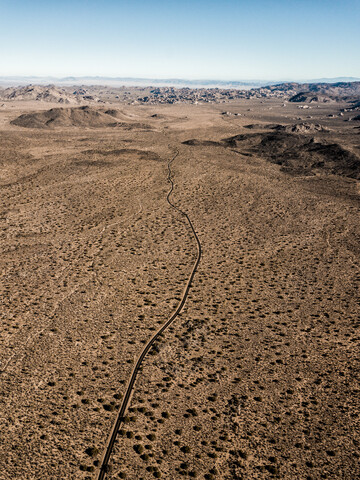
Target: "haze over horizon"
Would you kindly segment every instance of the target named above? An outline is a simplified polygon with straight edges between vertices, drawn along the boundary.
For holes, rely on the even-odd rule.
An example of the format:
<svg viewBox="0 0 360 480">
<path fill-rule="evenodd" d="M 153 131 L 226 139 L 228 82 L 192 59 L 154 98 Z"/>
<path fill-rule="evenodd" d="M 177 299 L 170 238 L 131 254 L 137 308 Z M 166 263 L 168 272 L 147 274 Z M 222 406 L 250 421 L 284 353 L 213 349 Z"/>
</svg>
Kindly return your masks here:
<svg viewBox="0 0 360 480">
<path fill-rule="evenodd" d="M 239 80 L 305 80 L 328 77 L 360 77 L 360 63 L 357 59 L 360 45 L 360 3 L 356 0 L 335 1 L 303 0 L 244 1 L 224 0 L 221 4 L 215 0 L 175 1 L 156 0 L 150 3 L 140 0 L 130 2 L 106 0 L 101 3 L 91 0 L 53 2 L 21 0 L 0 1 L 0 40 L 3 47 L 1 76 L 97 76 L 151 78 L 173 78 L 234 81 Z"/>
</svg>

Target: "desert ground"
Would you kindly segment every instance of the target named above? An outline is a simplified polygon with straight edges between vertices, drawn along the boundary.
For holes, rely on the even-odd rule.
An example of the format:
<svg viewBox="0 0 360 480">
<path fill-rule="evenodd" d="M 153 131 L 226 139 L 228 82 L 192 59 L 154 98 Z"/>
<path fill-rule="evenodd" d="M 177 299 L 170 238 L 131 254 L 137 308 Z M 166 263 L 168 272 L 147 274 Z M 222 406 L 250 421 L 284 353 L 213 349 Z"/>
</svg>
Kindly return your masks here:
<svg viewBox="0 0 360 480">
<path fill-rule="evenodd" d="M 134 480 L 197 478 L 204 479 L 354 480 L 359 477 L 359 288 L 360 122 L 352 120 L 354 112 L 338 113 L 347 105 L 323 102 L 306 109 L 279 99 L 239 99 L 228 104 L 124 105 L 109 96 L 103 104 L 71 105 L 7 100 L 0 103 L 1 270 L 0 427 L 0 480 L 97 480 L 102 471 L 107 480 L 126 478 Z M 183 211 L 189 216 L 201 244 L 201 257 L 182 310 L 152 346 L 142 362 L 106 468 L 101 469 L 109 437 L 117 419 L 133 368 L 148 341 L 176 310 L 198 255 L 197 242 Z"/>
</svg>

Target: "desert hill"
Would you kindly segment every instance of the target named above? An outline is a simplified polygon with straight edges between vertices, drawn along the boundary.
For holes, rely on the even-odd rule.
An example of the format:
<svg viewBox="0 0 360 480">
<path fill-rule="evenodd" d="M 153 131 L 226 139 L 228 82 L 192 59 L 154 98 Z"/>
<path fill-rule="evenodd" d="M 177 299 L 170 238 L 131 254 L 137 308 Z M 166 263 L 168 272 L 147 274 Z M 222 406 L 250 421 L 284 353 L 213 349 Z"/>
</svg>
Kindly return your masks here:
<svg viewBox="0 0 360 480">
<path fill-rule="evenodd" d="M 282 131 L 284 131 L 290 133 L 301 133 L 324 132 L 328 132 L 329 130 L 321 125 L 319 124 L 310 123 L 306 122 L 301 122 L 301 123 L 290 125 L 283 125 L 279 124 L 272 127 L 273 130 Z"/>
<path fill-rule="evenodd" d="M 299 83 L 289 82 L 257 88 L 250 90 L 247 95 L 250 97 L 274 97 L 287 99 L 291 102 L 298 102 L 311 103 L 315 102 L 319 103 L 351 101 L 359 101 L 360 97 L 360 82 L 356 81 L 354 82 L 320 83 Z"/>
<path fill-rule="evenodd" d="M 148 125 L 137 122 L 121 122 L 117 119 L 124 119 L 125 116 L 115 110 L 101 110 L 88 106 L 80 106 L 82 107 L 62 108 L 53 108 L 47 111 L 35 112 L 21 115 L 10 122 L 13 125 L 28 128 L 40 128 L 75 127 L 90 127 L 94 128 L 105 127 L 121 127 L 127 129 L 150 129 Z"/>
<path fill-rule="evenodd" d="M 308 90 L 315 93 L 341 97 L 343 96 L 360 95 L 360 82 L 339 82 L 332 84 L 325 83 L 305 84 L 302 86 L 308 86 Z"/>
<path fill-rule="evenodd" d="M 360 179 L 360 158 L 337 143 L 328 143 L 302 134 L 292 133 L 285 129 L 269 133 L 258 133 L 243 135 L 238 135 L 224 139 L 224 143 L 232 147 L 239 148 L 244 148 L 248 151 L 255 153 L 265 158 L 272 163 L 275 163 L 282 166 L 282 170 L 292 174 L 312 174 L 319 172 L 344 176 L 352 178 Z"/>
<path fill-rule="evenodd" d="M 306 91 L 318 94 L 327 94 L 343 96 L 360 94 L 360 82 L 357 81 L 353 82 L 348 82 L 326 83 L 283 83 L 266 87 L 262 87 L 274 90 L 281 90 L 285 92 L 295 90 L 298 92 L 302 91 Z"/>
<path fill-rule="evenodd" d="M 268 131 L 245 134 L 241 134 L 226 138 L 219 142 L 202 141 L 194 139 L 186 140 L 182 144 L 193 146 L 220 146 L 229 147 L 246 156 L 260 156 L 272 163 L 280 165 L 282 170 L 293 175 L 312 175 L 317 173 L 338 175 L 356 179 L 360 179 L 360 158 L 354 153 L 337 143 L 331 143 L 327 141 L 318 139 L 308 134 L 322 132 L 327 133 L 327 130 L 318 124 L 301 123 L 287 126 L 274 124 L 264 125 L 248 125 L 244 127 L 273 131 Z"/>
<path fill-rule="evenodd" d="M 271 130 L 283 131 L 295 133 L 306 133 L 317 132 L 322 131 L 320 132 L 325 132 L 329 131 L 328 129 L 319 124 L 305 122 L 295 124 L 291 125 L 273 124 L 252 124 L 244 125 L 244 128 L 250 129 Z"/>
<path fill-rule="evenodd" d="M 69 127 L 73 126 L 78 127 L 96 127 L 115 126 L 117 123 L 116 119 L 110 115 L 106 114 L 88 106 L 84 106 L 76 108 L 55 108 L 42 112 L 37 112 L 21 115 L 12 121 L 11 124 L 27 128 L 44 128 L 65 127 Z"/>
<path fill-rule="evenodd" d="M 27 85 L 25 86 L 17 86 L 6 88 L 0 88 L 0 99 L 7 101 L 34 101 L 65 104 L 77 104 L 85 102 L 101 102 L 91 87 L 89 88 L 84 88 L 58 87 L 54 85 Z"/>
<path fill-rule="evenodd" d="M 359 98 L 360 94 L 360 82 L 340 82 L 333 84 L 303 84 L 298 86 L 302 89 L 288 100 L 291 102 L 304 102 L 308 103 L 317 102 L 332 102 L 345 100 L 350 101 Z"/>
<path fill-rule="evenodd" d="M 0 98 L 4 100 L 32 100 L 68 104 L 74 104 L 79 102 L 79 95 L 74 95 L 62 88 L 59 88 L 53 85 L 44 86 L 34 85 L 27 85 L 29 86 L 17 87 L 9 87 L 0 91 Z"/>
<path fill-rule="evenodd" d="M 329 102 L 333 102 L 337 100 L 331 96 L 325 95 L 316 95 L 315 96 L 313 92 L 300 92 L 289 99 L 290 102 L 300 103 L 305 103 L 322 102 L 322 103 Z"/>
</svg>

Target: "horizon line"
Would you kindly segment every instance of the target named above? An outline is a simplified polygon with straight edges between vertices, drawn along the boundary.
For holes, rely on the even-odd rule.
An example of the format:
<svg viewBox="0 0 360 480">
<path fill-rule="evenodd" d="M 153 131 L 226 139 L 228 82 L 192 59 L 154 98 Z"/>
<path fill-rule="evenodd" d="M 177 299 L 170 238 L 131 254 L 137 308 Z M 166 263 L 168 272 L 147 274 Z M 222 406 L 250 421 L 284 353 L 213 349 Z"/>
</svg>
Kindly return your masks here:
<svg viewBox="0 0 360 480">
<path fill-rule="evenodd" d="M 227 79 L 205 78 L 185 78 L 173 76 L 165 77 L 158 77 L 146 76 L 142 77 L 134 76 L 122 76 L 100 75 L 0 75 L 0 80 L 31 79 L 48 80 L 52 79 L 54 80 L 65 81 L 86 79 L 103 80 L 101 79 L 117 81 L 121 80 L 142 81 L 171 82 L 171 81 L 189 83 L 217 83 L 222 84 L 235 83 L 240 84 L 263 83 L 267 82 L 272 84 L 277 83 L 307 83 L 333 80 L 338 81 L 344 80 L 351 81 L 360 81 L 360 77 L 342 75 L 344 76 L 311 78 L 273 79 L 256 78 L 244 79 Z"/>
</svg>

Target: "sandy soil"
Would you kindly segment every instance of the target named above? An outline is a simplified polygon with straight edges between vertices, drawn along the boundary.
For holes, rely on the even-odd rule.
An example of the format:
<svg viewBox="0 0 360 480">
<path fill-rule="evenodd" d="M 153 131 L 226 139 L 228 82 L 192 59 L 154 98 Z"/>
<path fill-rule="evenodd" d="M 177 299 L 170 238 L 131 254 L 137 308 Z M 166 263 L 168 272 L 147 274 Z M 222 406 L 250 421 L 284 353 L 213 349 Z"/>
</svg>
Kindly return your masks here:
<svg viewBox="0 0 360 480">
<path fill-rule="evenodd" d="M 0 479 L 97 479 L 103 454 L 136 358 L 150 337 L 175 310 L 198 252 L 193 235 L 183 216 L 168 205 L 168 161 L 179 152 L 172 166 L 174 185 L 173 202 L 190 215 L 204 251 L 184 310 L 151 350 L 140 370 L 130 406 L 113 450 L 106 479 L 198 478 L 203 479 L 336 479 L 355 480 L 359 470 L 358 344 L 359 294 L 359 182 L 345 172 L 338 176 L 311 162 L 303 172 L 274 163 L 262 151 L 222 144 L 223 138 L 263 131 L 261 124 L 319 123 L 330 131 L 310 133 L 317 142 L 339 145 L 357 157 L 360 153 L 359 129 L 345 117 L 328 117 L 339 112 L 339 105 L 321 105 L 308 112 L 275 100 L 251 100 L 225 106 L 231 115 L 223 115 L 220 105 L 122 106 L 117 126 L 80 127 L 26 128 L 9 123 L 20 115 L 60 106 L 28 102 L 5 102 L 0 109 L 1 265 L 1 425 Z M 243 126 L 257 123 L 254 131 Z"/>
</svg>

